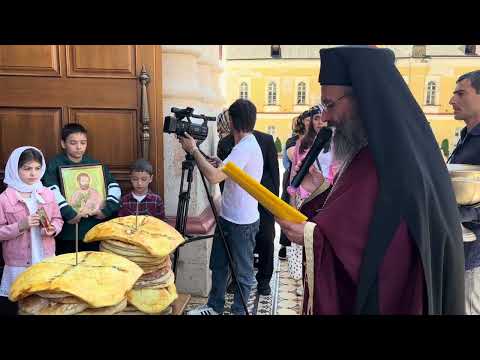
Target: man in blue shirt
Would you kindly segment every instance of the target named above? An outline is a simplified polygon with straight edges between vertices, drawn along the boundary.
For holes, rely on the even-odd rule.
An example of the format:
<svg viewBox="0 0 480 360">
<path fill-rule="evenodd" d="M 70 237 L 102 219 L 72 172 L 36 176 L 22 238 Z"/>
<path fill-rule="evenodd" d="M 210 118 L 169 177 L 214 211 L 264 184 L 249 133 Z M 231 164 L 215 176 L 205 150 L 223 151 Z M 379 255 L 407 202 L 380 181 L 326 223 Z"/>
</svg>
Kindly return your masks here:
<svg viewBox="0 0 480 360">
<path fill-rule="evenodd" d="M 455 90 L 450 101 L 454 111 L 455 120 L 463 120 L 467 126 L 462 129 L 460 139 L 448 162 L 454 164 L 463 164 L 480 165 L 480 71 L 478 70 L 463 75 L 458 78 Z M 464 227 L 472 231 L 476 237 L 476 241 L 464 243 L 465 261 L 465 270 L 466 314 L 480 314 L 480 203 L 470 206 L 459 206 L 462 223 Z"/>
</svg>

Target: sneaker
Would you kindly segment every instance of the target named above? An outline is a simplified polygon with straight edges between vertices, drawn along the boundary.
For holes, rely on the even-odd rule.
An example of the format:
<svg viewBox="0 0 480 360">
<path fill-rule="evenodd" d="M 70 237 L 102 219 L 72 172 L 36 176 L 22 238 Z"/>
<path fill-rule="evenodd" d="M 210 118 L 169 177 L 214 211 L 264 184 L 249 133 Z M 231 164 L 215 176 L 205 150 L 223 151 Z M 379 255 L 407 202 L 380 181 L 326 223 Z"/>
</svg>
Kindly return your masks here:
<svg viewBox="0 0 480 360">
<path fill-rule="evenodd" d="M 214 310 L 214 309 L 207 305 L 203 305 L 187 312 L 187 315 L 221 315 Z"/>
<path fill-rule="evenodd" d="M 280 250 L 279 249 L 278 258 L 281 260 L 285 260 L 287 259 L 286 248 L 285 246 L 282 246 Z"/>
<path fill-rule="evenodd" d="M 259 295 L 263 296 L 267 296 L 271 294 L 271 289 L 269 284 L 268 283 L 266 284 L 258 284 L 257 287 L 257 291 Z"/>
<path fill-rule="evenodd" d="M 303 286 L 299 287 L 296 290 L 297 297 L 298 296 L 303 296 L 304 292 Z"/>
</svg>

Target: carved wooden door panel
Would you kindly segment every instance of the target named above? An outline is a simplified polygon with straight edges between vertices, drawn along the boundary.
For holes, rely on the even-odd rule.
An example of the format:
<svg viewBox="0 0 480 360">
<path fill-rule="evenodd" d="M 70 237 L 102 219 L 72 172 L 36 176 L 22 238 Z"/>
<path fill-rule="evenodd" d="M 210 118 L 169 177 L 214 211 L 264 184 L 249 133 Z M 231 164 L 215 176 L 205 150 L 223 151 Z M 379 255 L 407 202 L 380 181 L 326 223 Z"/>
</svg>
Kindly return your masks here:
<svg viewBox="0 0 480 360">
<path fill-rule="evenodd" d="M 153 190 L 163 195 L 163 153 L 162 132 L 163 122 L 161 104 L 161 46 L 147 45 L 33 45 L 0 45 L 0 191 L 4 189 L 3 178 L 5 165 L 11 151 L 18 146 L 31 145 L 40 148 L 48 160 L 60 151 L 60 128 L 67 123 L 79 123 L 86 127 L 88 132 L 88 153 L 108 166 L 124 191 L 129 190 L 128 170 L 131 163 L 142 155 L 141 133 L 142 129 L 141 93 L 142 85 L 139 80 L 143 64 L 150 78 L 147 88 L 149 100 L 149 132 L 148 157 L 155 169 Z"/>
<path fill-rule="evenodd" d="M 110 45 L 64 45 L 4 46 L 0 47 L 0 176 L 3 180 L 4 165 L 10 153 L 15 147 L 28 144 L 41 148 L 48 159 L 60 151 L 60 129 L 65 123 L 76 122 L 85 126 L 89 133 L 88 153 L 108 165 L 125 190 L 128 186 L 128 166 L 142 154 L 140 139 L 141 131 L 141 84 L 138 77 L 144 64 L 150 77 L 147 92 L 150 99 L 150 134 L 149 157 L 157 171 L 155 178 L 154 190 L 163 193 L 163 163 L 161 151 L 161 136 L 155 136 L 159 129 L 161 134 L 162 119 L 159 98 L 161 83 L 160 46 Z"/>
</svg>

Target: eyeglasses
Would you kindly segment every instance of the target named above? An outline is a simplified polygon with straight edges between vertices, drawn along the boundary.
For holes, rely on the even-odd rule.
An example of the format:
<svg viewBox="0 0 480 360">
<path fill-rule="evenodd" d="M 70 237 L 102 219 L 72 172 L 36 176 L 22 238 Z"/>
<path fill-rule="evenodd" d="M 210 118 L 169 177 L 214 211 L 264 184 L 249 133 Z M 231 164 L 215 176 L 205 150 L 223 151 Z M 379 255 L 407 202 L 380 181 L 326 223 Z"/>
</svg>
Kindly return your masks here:
<svg viewBox="0 0 480 360">
<path fill-rule="evenodd" d="M 318 105 L 322 110 L 322 112 L 325 112 L 332 109 L 339 101 L 348 96 L 349 96 L 353 95 L 350 93 L 348 93 L 341 96 L 335 100 L 327 103 L 323 102 Z"/>
</svg>

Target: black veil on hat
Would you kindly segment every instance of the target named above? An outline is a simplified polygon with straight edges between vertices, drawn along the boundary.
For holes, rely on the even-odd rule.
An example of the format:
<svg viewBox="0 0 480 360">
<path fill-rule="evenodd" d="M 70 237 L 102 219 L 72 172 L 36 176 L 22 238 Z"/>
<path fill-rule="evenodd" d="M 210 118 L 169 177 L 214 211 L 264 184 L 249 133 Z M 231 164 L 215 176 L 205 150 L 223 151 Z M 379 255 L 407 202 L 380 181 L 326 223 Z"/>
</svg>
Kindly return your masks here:
<svg viewBox="0 0 480 360">
<path fill-rule="evenodd" d="M 379 191 L 369 232 L 369 238 L 363 255 L 355 310 L 359 313 L 378 313 L 378 278 L 377 273 L 387 249 L 401 221 L 405 220 L 421 257 L 425 278 L 428 314 L 464 314 L 464 254 L 459 214 L 449 175 L 435 138 L 424 114 L 395 66 L 395 57 L 392 50 L 379 48 L 347 46 L 320 50 L 321 66 L 319 78 L 320 85 L 342 85 L 351 86 L 357 101 L 361 119 L 367 134 L 369 148 L 373 156 L 379 179 Z"/>
</svg>

